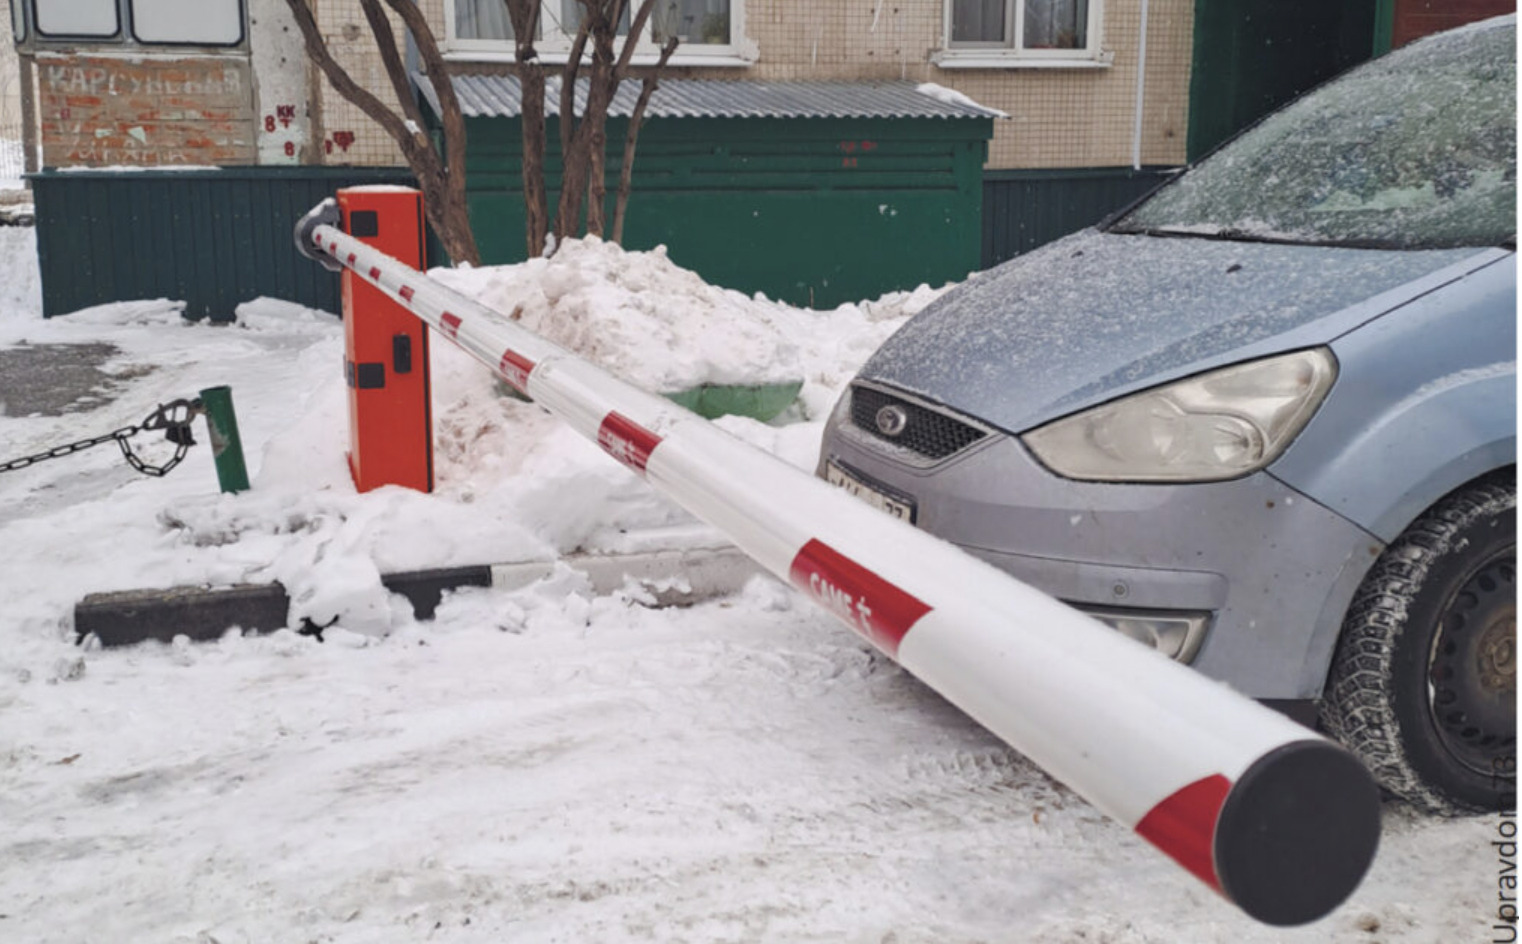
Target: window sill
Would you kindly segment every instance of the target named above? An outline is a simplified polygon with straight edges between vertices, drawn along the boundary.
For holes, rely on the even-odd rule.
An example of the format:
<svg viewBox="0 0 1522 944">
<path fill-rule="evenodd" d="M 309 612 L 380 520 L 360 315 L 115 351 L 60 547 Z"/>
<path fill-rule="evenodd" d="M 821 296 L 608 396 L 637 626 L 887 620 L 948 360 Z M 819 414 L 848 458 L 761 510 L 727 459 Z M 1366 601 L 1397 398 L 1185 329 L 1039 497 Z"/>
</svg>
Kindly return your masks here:
<svg viewBox="0 0 1522 944">
<path fill-rule="evenodd" d="M 942 70 L 972 69 L 1106 69 L 1112 66 L 1114 55 L 1113 51 L 1103 51 L 1096 57 L 1089 56 L 1068 58 L 1064 57 L 1035 56 L 1011 52 L 983 50 L 943 50 L 932 54 L 931 62 Z"/>
<path fill-rule="evenodd" d="M 677 52 L 669 61 L 668 66 L 678 67 L 748 68 L 756 62 L 755 58 L 733 53 L 713 55 L 683 55 Z M 510 50 L 453 49 L 443 53 L 446 62 L 515 63 L 515 54 Z M 547 65 L 556 66 L 564 65 L 569 58 L 567 51 L 540 50 L 539 61 Z M 630 64 L 634 66 L 655 66 L 660 58 L 658 53 L 637 53 L 631 57 Z"/>
<path fill-rule="evenodd" d="M 18 51 L 23 55 L 31 55 L 40 61 L 68 61 L 83 57 L 110 59 L 175 60 L 209 58 L 248 59 L 249 55 L 247 48 L 216 46 L 196 46 L 168 47 L 157 45 L 150 47 L 118 42 L 113 45 L 102 45 L 68 44 L 66 48 L 50 48 L 41 45 L 29 52 L 24 48 Z"/>
</svg>

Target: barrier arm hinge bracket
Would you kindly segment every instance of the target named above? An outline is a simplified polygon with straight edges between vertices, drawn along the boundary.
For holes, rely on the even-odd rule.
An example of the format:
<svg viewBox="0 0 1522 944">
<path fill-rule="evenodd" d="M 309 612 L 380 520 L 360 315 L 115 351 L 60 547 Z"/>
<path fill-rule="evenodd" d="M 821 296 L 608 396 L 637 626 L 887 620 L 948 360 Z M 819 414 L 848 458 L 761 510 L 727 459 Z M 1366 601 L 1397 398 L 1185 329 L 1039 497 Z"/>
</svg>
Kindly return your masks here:
<svg viewBox="0 0 1522 944">
<path fill-rule="evenodd" d="M 339 227 L 341 220 L 341 214 L 336 200 L 330 198 L 323 201 L 302 217 L 296 224 L 294 235 L 297 249 L 304 256 L 317 262 L 330 271 L 341 272 L 345 269 L 342 263 L 327 253 L 323 247 L 313 242 L 313 233 L 318 226 L 326 225 Z"/>
</svg>

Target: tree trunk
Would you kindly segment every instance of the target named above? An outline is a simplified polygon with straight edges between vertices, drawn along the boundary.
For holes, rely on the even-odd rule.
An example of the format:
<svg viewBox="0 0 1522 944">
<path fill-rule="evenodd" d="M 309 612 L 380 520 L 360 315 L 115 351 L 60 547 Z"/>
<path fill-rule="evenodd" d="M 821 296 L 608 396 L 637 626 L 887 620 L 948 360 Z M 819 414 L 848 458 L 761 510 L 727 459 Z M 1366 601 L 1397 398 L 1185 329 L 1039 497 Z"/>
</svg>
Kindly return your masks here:
<svg viewBox="0 0 1522 944">
<path fill-rule="evenodd" d="M 449 250 L 452 261 L 480 265 L 480 258 L 469 219 L 466 191 L 466 160 L 467 144 L 464 118 L 442 55 L 425 16 L 413 0 L 386 0 L 412 34 L 425 70 L 439 100 L 444 137 L 443 193 L 447 206 L 441 216 L 466 255 L 460 256 Z M 421 118 L 421 112 L 411 97 L 410 83 L 406 80 L 404 67 L 398 58 L 395 71 L 403 76 L 400 84 L 408 92 L 403 98 Z M 413 133 L 430 154 L 436 154 L 419 120 Z M 398 84 L 397 77 L 392 75 L 393 84 Z M 388 62 L 388 73 L 393 70 Z"/>
<path fill-rule="evenodd" d="M 619 21 L 630 0 L 576 0 L 582 12 L 582 19 L 562 74 L 561 102 L 562 184 L 553 230 L 558 243 L 581 232 L 583 211 L 586 215 L 586 232 L 602 236 L 606 228 L 606 125 L 608 110 L 627 71 L 639 37 L 645 29 L 657 0 L 643 0 L 631 21 L 631 28 L 620 49 L 616 47 Z M 582 55 L 589 41 L 593 49 L 587 80 L 587 93 L 580 118 L 575 113 L 575 88 L 581 72 Z M 662 67 L 670 57 L 663 55 Z"/>
<path fill-rule="evenodd" d="M 657 88 L 660 75 L 677 47 L 679 40 L 675 35 L 668 38 L 661 51 L 660 58 L 654 70 L 643 79 L 641 91 L 627 127 L 612 233 L 612 241 L 622 246 L 627 207 L 632 183 L 632 172 L 636 153 L 638 137 L 649 102 Z"/>
<path fill-rule="evenodd" d="M 606 179 L 606 132 L 604 119 L 594 130 L 589 146 L 589 178 L 587 202 L 587 218 L 586 231 L 589 235 L 604 236 L 605 223 Z"/>
<path fill-rule="evenodd" d="M 534 47 L 541 7 L 540 0 L 506 0 L 516 40 L 515 69 L 521 88 L 522 153 L 521 166 L 525 205 L 525 243 L 527 258 L 534 258 L 544 254 L 548 227 L 548 202 L 545 181 L 546 122 L 545 109 L 545 71 Z"/>
<path fill-rule="evenodd" d="M 544 254 L 549 226 L 548 196 L 545 181 L 546 124 L 545 105 L 545 76 L 543 70 L 537 66 L 519 72 L 523 98 L 522 119 L 522 156 L 521 165 L 525 204 L 525 230 L 527 258 L 534 258 Z"/>
<path fill-rule="evenodd" d="M 572 137 L 570 153 L 564 155 L 561 196 L 556 223 L 557 241 L 576 236 L 580 227 L 584 200 L 588 191 L 594 158 L 594 148 L 605 141 L 606 114 L 610 98 L 607 81 L 599 73 L 603 71 L 594 63 L 588 94 L 587 108 Z"/>
</svg>

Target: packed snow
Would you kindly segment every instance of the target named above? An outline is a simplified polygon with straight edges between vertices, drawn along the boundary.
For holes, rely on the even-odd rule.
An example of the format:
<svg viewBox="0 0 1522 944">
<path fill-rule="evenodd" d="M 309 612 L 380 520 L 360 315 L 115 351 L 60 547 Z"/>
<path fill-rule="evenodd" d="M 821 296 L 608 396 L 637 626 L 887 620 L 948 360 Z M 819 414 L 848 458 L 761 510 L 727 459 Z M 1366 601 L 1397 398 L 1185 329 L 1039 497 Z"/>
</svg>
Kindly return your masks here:
<svg viewBox="0 0 1522 944">
<path fill-rule="evenodd" d="M 997 109 L 993 109 L 979 103 L 964 93 L 935 83 L 926 82 L 916 86 L 916 92 L 948 104 L 959 105 L 983 110 L 998 117 L 1009 118 L 1008 114 Z"/>
<path fill-rule="evenodd" d="M 24 172 L 24 151 L 20 141 L 0 138 L 0 192 L 21 190 L 25 186 L 21 176 Z"/>
<path fill-rule="evenodd" d="M 43 321 L 31 230 L 0 227 L 0 353 L 54 345 L 111 345 L 99 388 L 60 415 L 0 415 L 0 462 L 140 421 L 158 402 L 231 385 L 254 487 L 222 496 L 205 446 L 163 480 L 134 475 L 109 444 L 0 476 L 0 823 L 0 940 L 33 942 L 790 941 L 849 942 L 1444 942 L 1491 939 L 1498 903 L 1495 819 L 1434 820 L 1387 802 L 1383 848 L 1362 888 L 1332 916 L 1303 929 L 1261 927 L 976 725 L 781 583 L 757 576 L 734 595 L 686 608 L 654 608 L 641 586 L 599 595 L 572 565 L 578 554 L 717 547 L 723 540 L 532 404 L 507 396 L 485 370 L 443 342 L 433 345 L 437 492 L 427 495 L 390 487 L 358 496 L 347 478 L 342 326 L 333 316 L 266 298 L 240 306 L 233 326 L 182 323 L 176 302 L 138 301 Z M 643 312 L 671 319 L 598 354 L 611 369 L 657 384 L 704 375 L 751 383 L 775 370 L 805 381 L 799 403 L 772 423 L 724 418 L 724 429 L 812 469 L 823 418 L 858 364 L 937 289 L 814 313 L 705 286 L 664 257 L 589 242 L 566 244 L 554 260 L 438 276 L 576 340 L 579 319 L 610 309 L 627 329 Z M 340 618 L 321 642 L 293 631 L 107 650 L 73 644 L 72 606 L 92 591 L 278 580 L 291 590 L 292 620 Z M 379 584 L 382 572 L 528 560 L 559 563 L 550 577 L 522 590 L 474 589 L 448 595 L 434 621 L 420 622 Z M 721 349 L 757 341 L 737 359 Z M 155 459 L 168 444 L 141 444 Z"/>
</svg>

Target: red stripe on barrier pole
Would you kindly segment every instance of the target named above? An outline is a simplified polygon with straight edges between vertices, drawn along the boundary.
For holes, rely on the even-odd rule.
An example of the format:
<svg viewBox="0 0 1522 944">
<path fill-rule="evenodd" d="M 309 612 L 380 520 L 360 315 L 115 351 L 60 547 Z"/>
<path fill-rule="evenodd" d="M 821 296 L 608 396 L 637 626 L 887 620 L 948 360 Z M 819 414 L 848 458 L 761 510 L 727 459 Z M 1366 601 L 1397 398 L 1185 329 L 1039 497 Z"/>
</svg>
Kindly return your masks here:
<svg viewBox="0 0 1522 944">
<path fill-rule="evenodd" d="M 620 462 L 637 472 L 644 473 L 650 456 L 662 439 L 638 424 L 616 412 L 612 412 L 605 417 L 599 428 L 597 438 L 599 446 Z"/>
<path fill-rule="evenodd" d="M 441 314 L 440 318 L 443 333 L 452 339 L 456 339 L 458 335 L 458 331 L 462 321 L 458 316 L 446 311 Z"/>
<path fill-rule="evenodd" d="M 372 267 L 369 271 L 370 279 L 373 281 L 379 281 L 381 274 L 381 270 L 377 267 Z"/>
<path fill-rule="evenodd" d="M 351 267 L 355 265 L 356 261 L 356 253 L 349 253 L 347 257 L 347 264 Z"/>
<path fill-rule="evenodd" d="M 413 301 L 414 291 L 410 286 L 402 286 L 399 290 L 398 294 L 404 299 L 409 302 Z"/>
<path fill-rule="evenodd" d="M 529 375 L 535 368 L 535 363 L 517 352 L 510 349 L 503 353 L 498 366 L 498 370 L 517 391 L 527 396 Z"/>
<path fill-rule="evenodd" d="M 1224 775 L 1216 774 L 1191 783 L 1172 794 L 1150 810 L 1135 827 L 1136 832 L 1196 876 L 1219 892 L 1223 889 L 1214 863 L 1214 836 L 1219 813 L 1233 785 Z"/>
<path fill-rule="evenodd" d="M 794 558 L 789 571 L 790 580 L 796 587 L 812 596 L 825 608 L 891 656 L 896 658 L 900 642 L 918 620 L 931 610 L 930 606 L 816 539 L 810 539 Z"/>
</svg>

